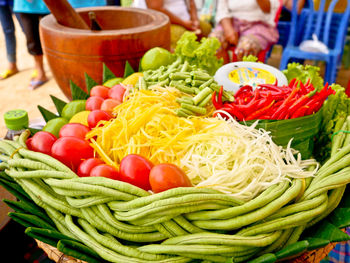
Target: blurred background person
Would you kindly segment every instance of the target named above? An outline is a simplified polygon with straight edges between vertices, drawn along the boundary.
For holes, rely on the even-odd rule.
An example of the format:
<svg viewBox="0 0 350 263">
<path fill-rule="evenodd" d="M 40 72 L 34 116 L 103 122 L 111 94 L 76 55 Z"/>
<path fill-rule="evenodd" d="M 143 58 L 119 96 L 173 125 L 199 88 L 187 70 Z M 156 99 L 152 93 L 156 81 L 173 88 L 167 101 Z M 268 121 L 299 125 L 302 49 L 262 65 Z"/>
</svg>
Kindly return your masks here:
<svg viewBox="0 0 350 263">
<path fill-rule="evenodd" d="M 242 60 L 243 56 L 252 55 L 257 56 L 260 51 L 265 49 L 278 41 L 278 32 L 275 21 L 277 11 L 280 6 L 280 0 L 218 0 L 216 15 L 216 22 L 217 24 L 211 36 L 214 36 L 218 38 L 222 44 L 222 53 L 230 46 L 234 46 L 237 60 Z"/>
<path fill-rule="evenodd" d="M 31 90 L 35 89 L 46 83 L 48 79 L 45 72 L 44 65 L 43 51 L 40 39 L 39 31 L 39 27 L 40 19 L 44 16 L 50 13 L 49 9 L 48 9 L 43 0 L 14 0 L 14 12 L 18 13 L 21 23 L 26 39 L 28 52 L 33 56 L 34 62 L 34 70 L 28 88 Z M 106 5 L 106 0 L 69 0 L 70 4 L 75 8 L 83 7 L 96 6 L 102 6 Z"/>
<path fill-rule="evenodd" d="M 43 57 L 43 53 L 39 33 L 39 21 L 44 15 L 49 14 L 49 11 L 45 4 L 42 0 L 14 0 L 14 12 L 18 13 L 21 22 L 22 28 L 26 38 L 28 52 L 33 56 L 35 70 L 33 71 L 31 79 L 28 88 L 32 90 L 37 88 L 44 84 L 48 80 L 44 68 Z"/>
<path fill-rule="evenodd" d="M 16 60 L 16 46 L 15 27 L 13 19 L 13 11 L 12 13 L 13 5 L 13 0 L 0 0 L 0 21 L 1 25 L 4 35 L 5 40 L 6 52 L 8 64 L 6 70 L 0 73 L 0 79 L 5 79 L 17 73 L 18 71 Z"/>
<path fill-rule="evenodd" d="M 156 10 L 161 12 L 165 14 L 169 17 L 171 25 L 171 48 L 174 49 L 177 42 L 185 31 L 191 31 L 196 33 L 200 37 L 207 37 L 211 30 L 211 26 L 208 22 L 199 20 L 196 5 L 194 0 L 135 0 L 132 7 L 144 8 L 148 8 Z"/>
</svg>

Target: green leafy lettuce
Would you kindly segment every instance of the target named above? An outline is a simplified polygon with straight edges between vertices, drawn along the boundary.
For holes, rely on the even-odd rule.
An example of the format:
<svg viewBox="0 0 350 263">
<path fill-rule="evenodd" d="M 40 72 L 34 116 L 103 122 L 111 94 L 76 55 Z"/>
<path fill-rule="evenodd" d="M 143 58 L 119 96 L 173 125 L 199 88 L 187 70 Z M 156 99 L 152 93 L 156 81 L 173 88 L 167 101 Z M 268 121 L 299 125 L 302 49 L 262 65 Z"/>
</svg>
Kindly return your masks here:
<svg viewBox="0 0 350 263">
<path fill-rule="evenodd" d="M 305 83 L 310 79 L 313 85 L 317 90 L 322 89 L 324 82 L 323 78 L 320 75 L 320 68 L 316 66 L 310 65 L 304 65 L 297 63 L 289 63 L 287 67 L 287 69 L 283 70 L 283 72 L 287 78 L 288 82 L 295 78 Z"/>
<path fill-rule="evenodd" d="M 183 61 L 188 61 L 190 65 L 196 65 L 200 68 L 206 70 L 209 74 L 213 75 L 219 67 L 223 66 L 223 60 L 217 58 L 216 54 L 221 45 L 218 39 L 213 37 L 207 38 L 203 38 L 199 41 L 197 41 L 197 36 L 192 32 L 185 32 L 182 36 L 178 41 L 175 50 L 175 55 L 182 58 Z"/>
<path fill-rule="evenodd" d="M 331 149 L 331 145 L 333 134 L 340 130 L 342 125 L 346 119 L 350 114 L 350 98 L 346 95 L 345 90 L 343 87 L 337 84 L 333 84 L 331 87 L 337 92 L 333 95 L 330 95 L 323 105 L 322 110 L 322 120 L 319 137 L 317 139 L 315 143 L 315 147 L 314 154 L 316 159 L 322 163 L 327 160 L 330 156 Z"/>
<path fill-rule="evenodd" d="M 242 60 L 245 62 L 259 62 L 257 57 L 253 55 L 247 55 L 249 56 L 244 56 Z"/>
</svg>

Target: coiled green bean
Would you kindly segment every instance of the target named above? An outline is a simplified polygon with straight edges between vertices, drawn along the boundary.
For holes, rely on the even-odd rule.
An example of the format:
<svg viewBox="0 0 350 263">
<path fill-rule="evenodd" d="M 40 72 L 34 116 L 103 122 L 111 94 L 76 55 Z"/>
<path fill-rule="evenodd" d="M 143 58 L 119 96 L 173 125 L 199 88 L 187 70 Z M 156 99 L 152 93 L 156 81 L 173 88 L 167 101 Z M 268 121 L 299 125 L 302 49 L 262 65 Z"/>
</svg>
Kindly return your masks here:
<svg viewBox="0 0 350 263">
<path fill-rule="evenodd" d="M 108 222 L 102 217 L 100 215 L 97 210 L 92 210 L 92 208 L 86 208 L 88 207 L 81 209 L 83 217 L 95 227 L 100 230 L 111 234 L 121 239 L 138 242 L 154 242 L 159 241 L 164 239 L 166 237 L 162 234 L 157 232 L 149 233 L 129 233 L 122 231 L 119 230 L 115 228 Z"/>
<path fill-rule="evenodd" d="M 191 211 L 199 210 L 192 206 L 204 204 L 206 203 L 209 204 L 234 205 L 236 203 L 232 203 L 229 197 L 222 194 L 202 195 L 204 194 L 189 194 L 182 196 L 176 197 L 155 201 L 145 206 L 138 208 L 125 212 L 114 212 L 117 219 L 126 221 L 135 220 L 139 219 L 151 214 L 163 212 L 167 213 L 173 213 L 170 211 L 174 208 L 182 207 L 185 209 L 193 210 Z"/>
<path fill-rule="evenodd" d="M 73 197 L 66 196 L 66 199 L 69 204 L 70 205 L 75 208 L 81 208 L 93 206 L 101 204 L 104 204 L 113 200 L 114 198 L 115 197 L 105 196 L 99 196 L 93 195 L 95 196 L 90 196 L 82 198 L 71 198 Z"/>
<path fill-rule="evenodd" d="M 261 223 L 244 229 L 238 232 L 238 234 L 248 236 L 255 235 L 268 232 L 273 231 L 299 226 L 305 224 L 313 218 L 320 214 L 324 212 L 327 207 L 327 200 L 320 205 L 320 206 L 308 211 L 304 211 L 288 216 L 282 218 L 278 218 L 270 221 Z"/>
<path fill-rule="evenodd" d="M 289 181 L 285 181 L 277 185 L 273 185 L 268 188 L 258 196 L 250 201 L 242 205 L 225 209 L 213 211 L 202 211 L 190 213 L 186 215 L 186 218 L 191 221 L 196 220 L 204 220 L 223 219 L 227 219 L 239 216 L 239 215 L 244 214 L 264 206 L 277 198 L 283 194 L 289 186 Z"/>
<path fill-rule="evenodd" d="M 192 224 L 181 215 L 174 217 L 174 221 L 177 223 L 184 229 L 188 232 L 193 234 L 194 233 L 199 233 L 206 232 L 206 231 L 201 229 L 197 227 Z"/>
<path fill-rule="evenodd" d="M 131 233 L 142 233 L 155 232 L 156 229 L 152 226 L 146 226 L 130 225 L 123 222 L 118 221 L 112 214 L 108 207 L 104 204 L 101 204 L 96 206 L 103 218 L 104 218 L 114 227 L 119 230 Z"/>
<path fill-rule="evenodd" d="M 214 220 L 192 221 L 193 224 L 201 228 L 206 229 L 232 230 L 241 228 L 242 227 L 253 223 L 265 218 L 279 210 L 282 207 L 297 197 L 302 189 L 302 181 L 299 179 L 294 179 L 292 185 L 289 189 L 288 189 L 279 197 L 261 208 L 246 214 L 241 215 L 230 219 L 220 220 Z"/>
<path fill-rule="evenodd" d="M 231 197 L 213 189 L 209 189 L 189 187 L 178 187 L 180 188 L 175 188 L 159 193 L 147 196 L 126 202 L 111 202 L 109 205 L 112 210 L 119 211 L 128 211 L 137 208 L 141 208 L 157 201 L 163 200 L 175 197 L 180 197 L 186 195 L 192 194 L 213 195 L 218 194 L 216 195 L 221 195 L 223 199 L 228 201 L 233 205 L 238 205 L 243 203 L 241 200 Z"/>
<path fill-rule="evenodd" d="M 283 248 L 285 244 L 288 240 L 292 233 L 294 229 L 293 227 L 289 228 L 284 230 L 283 229 L 281 234 L 277 240 L 268 246 L 263 249 L 257 256 L 276 251 L 278 251 Z"/>
<path fill-rule="evenodd" d="M 31 151 L 23 148 L 22 148 L 18 150 L 18 153 L 25 158 L 28 159 L 41 162 L 55 169 L 55 170 L 69 173 L 76 177 L 78 177 L 72 170 L 56 159 L 48 155 L 38 152 Z"/>
<path fill-rule="evenodd" d="M 87 246 L 91 248 L 97 252 L 100 256 L 106 260 L 117 263 L 124 262 L 137 263 L 141 263 L 150 262 L 143 260 L 124 256 L 119 254 L 107 248 L 102 245 L 89 235 L 83 231 L 74 223 L 72 218 L 70 215 L 66 215 L 65 219 L 66 223 L 69 228 L 78 238 L 81 241 Z M 157 261 L 155 262 L 164 263 L 186 263 L 192 260 L 187 258 L 181 257 L 173 257 L 173 258 Z"/>
<path fill-rule="evenodd" d="M 165 222 L 179 215 L 181 215 L 190 212 L 202 210 L 214 210 L 227 208 L 228 206 L 212 203 L 204 203 L 202 204 L 194 204 L 190 206 L 178 207 L 173 208 L 170 210 L 165 210 L 161 212 L 155 214 L 151 214 L 142 218 L 135 220 L 130 220 L 130 222 L 137 225 L 141 225 L 146 226 L 155 224 Z"/>
<path fill-rule="evenodd" d="M 171 233 L 173 237 L 174 236 L 178 236 L 187 235 L 188 233 L 183 229 L 175 222 L 172 220 L 171 220 L 161 223 L 165 229 Z"/>
<path fill-rule="evenodd" d="M 97 186 L 104 187 L 116 190 L 135 196 L 139 197 L 148 196 L 150 195 L 150 193 L 138 187 L 128 183 L 104 177 L 78 177 L 65 181 L 67 184 L 76 182 L 88 185 L 92 185 Z M 82 187 L 85 188 L 85 186 Z"/>
<path fill-rule="evenodd" d="M 52 187 L 56 187 L 68 189 L 72 191 L 73 192 L 76 190 L 80 191 L 82 190 L 90 192 L 92 194 L 104 196 L 113 197 L 118 200 L 131 200 L 137 197 L 134 197 L 136 196 L 107 187 L 96 185 L 94 185 L 73 181 L 69 179 L 65 180 L 53 179 L 46 179 L 45 182 Z"/>
<path fill-rule="evenodd" d="M 169 256 L 151 254 L 142 252 L 137 249 L 132 248 L 121 244 L 115 239 L 111 237 L 107 237 L 98 233 L 98 231 L 85 220 L 83 219 L 78 219 L 78 223 L 82 226 L 86 233 L 90 235 L 97 241 L 102 245 L 122 255 L 131 257 L 138 258 L 145 260 L 154 261 L 170 258 Z"/>
<path fill-rule="evenodd" d="M 9 166 L 16 168 L 19 168 L 17 167 L 33 170 L 41 170 L 52 171 L 56 171 L 55 169 L 41 162 L 29 160 L 27 159 L 12 159 L 8 161 Z M 71 175 L 70 179 L 72 177 Z M 63 173 L 65 172 L 60 172 Z"/>
<path fill-rule="evenodd" d="M 259 235 L 253 236 L 244 236 L 223 234 L 213 233 L 200 233 L 183 236 L 180 236 L 168 239 L 161 244 L 174 245 L 178 244 L 185 245 L 201 244 L 206 245 L 217 245 L 238 246 L 242 246 L 263 247 L 267 246 L 275 242 L 280 236 L 282 232 L 280 231 L 277 231 L 269 233 L 264 233 Z"/>
<path fill-rule="evenodd" d="M 21 172 L 16 171 L 12 171 L 8 169 L 7 170 L 11 177 L 19 179 L 24 179 L 35 178 L 39 179 L 46 178 L 61 178 L 59 179 L 71 178 L 71 174 L 69 174 L 65 172 L 56 171 L 48 170 L 44 170 L 24 171 L 19 171 Z"/>
</svg>

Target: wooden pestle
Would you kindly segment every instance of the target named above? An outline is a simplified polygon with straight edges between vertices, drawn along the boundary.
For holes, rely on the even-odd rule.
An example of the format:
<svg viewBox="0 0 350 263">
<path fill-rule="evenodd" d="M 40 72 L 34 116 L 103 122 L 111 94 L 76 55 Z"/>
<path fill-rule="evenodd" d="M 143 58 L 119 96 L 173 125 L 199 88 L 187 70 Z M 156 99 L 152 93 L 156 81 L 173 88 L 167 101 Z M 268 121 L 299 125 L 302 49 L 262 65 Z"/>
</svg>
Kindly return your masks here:
<svg viewBox="0 0 350 263">
<path fill-rule="evenodd" d="M 70 4 L 67 0 L 44 0 L 44 1 L 48 8 L 56 19 L 58 23 L 64 26 L 79 29 L 90 29 L 88 25 L 86 23 Z"/>
</svg>

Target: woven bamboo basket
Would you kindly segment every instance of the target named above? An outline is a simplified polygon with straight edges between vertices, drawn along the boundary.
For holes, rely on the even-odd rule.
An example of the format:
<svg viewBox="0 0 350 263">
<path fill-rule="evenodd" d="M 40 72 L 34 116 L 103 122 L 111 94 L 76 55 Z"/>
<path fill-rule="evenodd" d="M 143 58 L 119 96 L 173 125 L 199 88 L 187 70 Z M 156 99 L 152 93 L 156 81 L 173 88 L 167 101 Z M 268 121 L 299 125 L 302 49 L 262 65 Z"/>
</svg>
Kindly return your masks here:
<svg viewBox="0 0 350 263">
<path fill-rule="evenodd" d="M 311 251 L 306 252 L 294 258 L 292 258 L 287 262 L 294 263 L 318 263 L 327 256 L 330 251 L 335 247 L 336 243 L 329 243 L 327 246 Z M 66 255 L 61 252 L 56 248 L 40 241 L 36 240 L 37 243 L 39 248 L 40 248 L 47 254 L 49 258 L 57 263 L 87 263 L 87 262 L 77 259 L 71 257 Z"/>
</svg>

